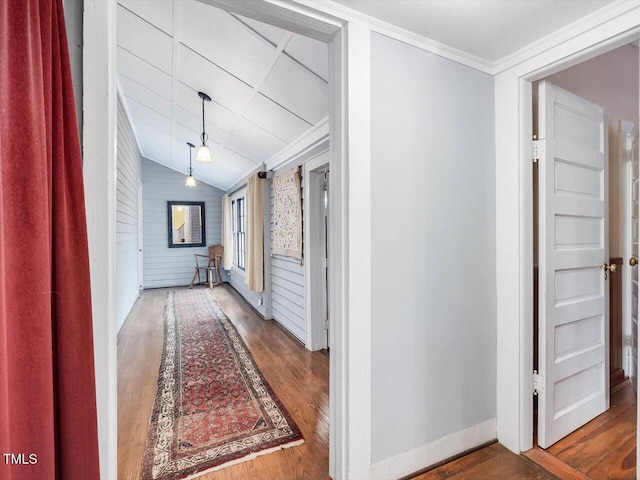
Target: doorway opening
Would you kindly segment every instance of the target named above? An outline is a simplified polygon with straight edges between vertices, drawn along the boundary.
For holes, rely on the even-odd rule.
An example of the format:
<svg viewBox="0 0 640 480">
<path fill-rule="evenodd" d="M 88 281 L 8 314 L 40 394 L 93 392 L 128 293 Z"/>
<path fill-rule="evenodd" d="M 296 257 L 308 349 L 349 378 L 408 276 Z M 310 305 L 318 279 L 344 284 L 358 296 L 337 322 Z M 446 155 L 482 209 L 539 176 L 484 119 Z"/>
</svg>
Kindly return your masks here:
<svg viewBox="0 0 640 480">
<path fill-rule="evenodd" d="M 306 308 L 307 338 L 306 347 L 310 350 L 328 350 L 330 345 L 329 296 L 329 157 L 327 151 L 305 163 L 304 188 L 305 217 L 304 222 L 305 269 L 306 287 Z"/>
<path fill-rule="evenodd" d="M 633 123 L 638 117 L 638 42 L 621 47 L 533 83 L 533 138 L 538 140 L 534 145 L 533 182 L 533 362 L 535 394 L 533 398 L 533 449 L 524 454 L 558 475 L 572 473 L 584 478 L 607 478 L 636 478 L 637 342 L 638 168 L 633 156 Z"/>
</svg>

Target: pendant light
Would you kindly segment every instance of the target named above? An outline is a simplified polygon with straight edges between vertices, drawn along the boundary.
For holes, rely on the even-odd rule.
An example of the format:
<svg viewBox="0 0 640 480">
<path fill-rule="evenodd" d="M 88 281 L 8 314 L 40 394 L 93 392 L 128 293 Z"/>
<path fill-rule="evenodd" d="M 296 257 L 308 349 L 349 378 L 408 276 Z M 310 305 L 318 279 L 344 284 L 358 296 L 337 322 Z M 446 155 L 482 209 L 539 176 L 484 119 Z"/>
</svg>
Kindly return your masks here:
<svg viewBox="0 0 640 480">
<path fill-rule="evenodd" d="M 202 99 L 202 136 L 201 134 L 202 145 L 200 146 L 197 154 L 196 161 L 206 163 L 212 162 L 211 152 L 210 151 L 206 144 L 208 137 L 205 131 L 205 122 L 204 105 L 205 101 L 210 102 L 211 98 L 207 94 L 203 92 L 198 92 L 198 96 Z"/>
<path fill-rule="evenodd" d="M 195 179 L 192 175 L 192 168 L 191 161 L 192 155 L 191 153 L 193 148 L 196 146 L 189 142 L 186 143 L 189 147 L 189 165 L 188 176 L 185 183 L 185 186 L 190 187 L 195 187 L 196 185 Z"/>
</svg>

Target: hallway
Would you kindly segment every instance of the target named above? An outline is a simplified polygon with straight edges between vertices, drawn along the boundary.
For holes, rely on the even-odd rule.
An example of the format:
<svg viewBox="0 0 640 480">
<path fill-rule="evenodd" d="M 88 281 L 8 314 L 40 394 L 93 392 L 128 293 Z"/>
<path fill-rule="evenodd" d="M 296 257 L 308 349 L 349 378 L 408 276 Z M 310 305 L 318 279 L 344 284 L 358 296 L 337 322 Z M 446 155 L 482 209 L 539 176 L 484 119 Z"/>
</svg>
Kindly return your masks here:
<svg viewBox="0 0 640 480">
<path fill-rule="evenodd" d="M 205 480 L 242 479 L 328 479 L 328 421 L 329 415 L 328 392 L 329 358 L 325 353 L 307 351 L 273 322 L 262 320 L 230 286 L 214 288 L 216 299 L 239 332 L 264 376 L 291 414 L 304 435 L 305 443 L 301 446 L 278 451 L 199 477 Z M 156 385 L 163 340 L 163 311 L 166 292 L 173 289 L 146 290 L 137 302 L 122 329 L 118 339 L 118 480 L 137 480 L 140 476 L 149 420 L 156 391 Z"/>
</svg>

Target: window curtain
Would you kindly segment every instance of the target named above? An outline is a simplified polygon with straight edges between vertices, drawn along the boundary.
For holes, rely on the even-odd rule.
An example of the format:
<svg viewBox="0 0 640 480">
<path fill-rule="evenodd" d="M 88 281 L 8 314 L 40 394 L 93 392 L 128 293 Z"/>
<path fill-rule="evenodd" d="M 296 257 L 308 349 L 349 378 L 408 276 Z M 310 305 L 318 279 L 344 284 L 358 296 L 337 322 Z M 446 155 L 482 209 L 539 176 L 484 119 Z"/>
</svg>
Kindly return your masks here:
<svg viewBox="0 0 640 480">
<path fill-rule="evenodd" d="M 263 291 L 264 284 L 263 265 L 264 250 L 263 243 L 263 232 L 264 228 L 263 217 L 263 182 L 256 173 L 249 177 L 247 184 L 246 205 L 247 203 L 246 237 L 247 241 L 245 257 L 245 284 L 249 290 L 260 292 Z"/>
<path fill-rule="evenodd" d="M 62 0 L 2 0 L 0 4 L 0 452 L 14 457 L 0 457 L 0 477 L 4 480 L 99 480 L 98 446 L 88 248 L 85 217 L 81 153 L 62 4 Z"/>
<path fill-rule="evenodd" d="M 233 262 L 233 236 L 232 203 L 229 195 L 224 195 L 222 198 L 222 244 L 224 248 L 223 255 L 223 270 L 231 270 Z"/>
</svg>

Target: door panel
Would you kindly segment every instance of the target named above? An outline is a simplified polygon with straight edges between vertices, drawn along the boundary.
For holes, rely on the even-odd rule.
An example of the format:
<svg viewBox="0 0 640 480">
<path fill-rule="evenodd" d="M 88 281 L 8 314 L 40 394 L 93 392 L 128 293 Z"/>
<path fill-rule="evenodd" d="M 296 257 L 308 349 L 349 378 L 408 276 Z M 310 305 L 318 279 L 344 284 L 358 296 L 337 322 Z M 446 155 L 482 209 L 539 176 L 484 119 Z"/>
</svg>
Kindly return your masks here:
<svg viewBox="0 0 640 480">
<path fill-rule="evenodd" d="M 539 371 L 543 387 L 539 393 L 538 440 L 540 446 L 545 449 L 608 408 L 609 361 L 608 356 L 608 283 L 605 279 L 603 266 L 608 258 L 608 178 L 606 120 L 602 108 L 547 82 L 542 82 L 539 87 L 538 136 L 545 144 L 546 155 L 541 156 L 539 164 Z"/>
</svg>

